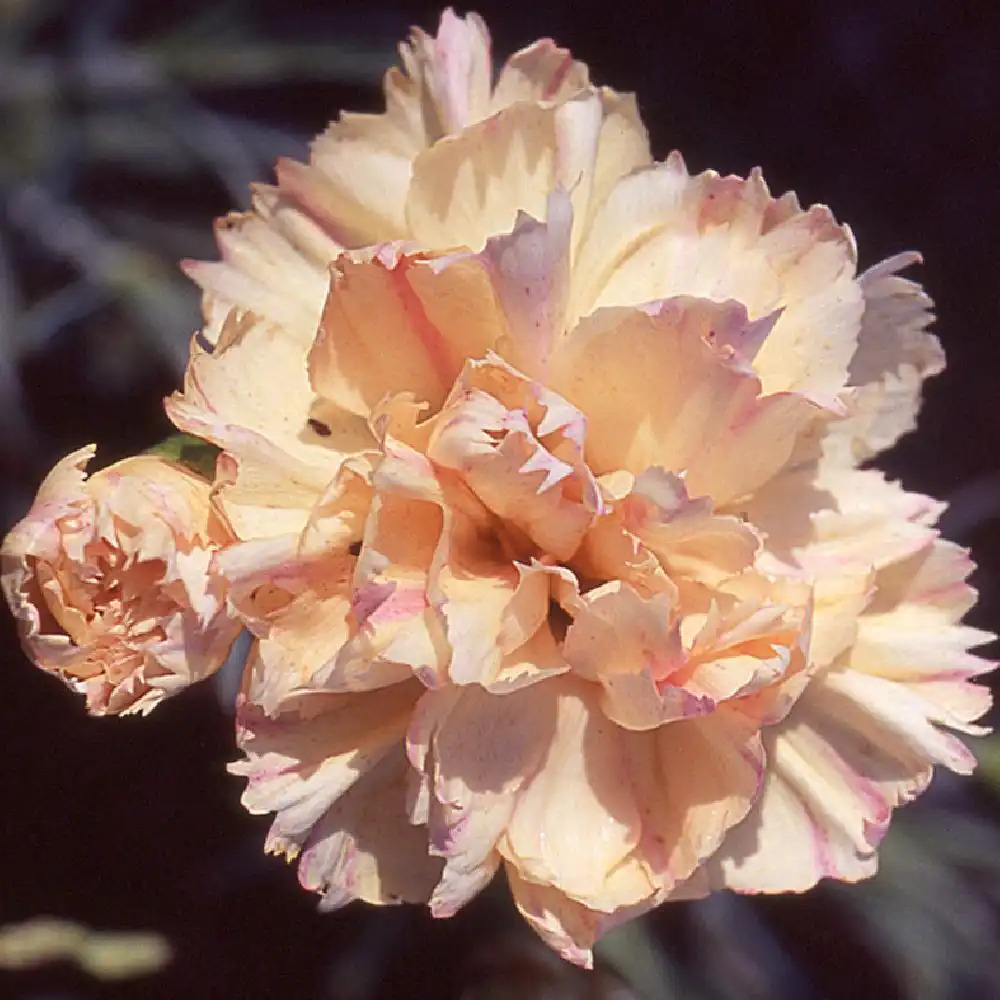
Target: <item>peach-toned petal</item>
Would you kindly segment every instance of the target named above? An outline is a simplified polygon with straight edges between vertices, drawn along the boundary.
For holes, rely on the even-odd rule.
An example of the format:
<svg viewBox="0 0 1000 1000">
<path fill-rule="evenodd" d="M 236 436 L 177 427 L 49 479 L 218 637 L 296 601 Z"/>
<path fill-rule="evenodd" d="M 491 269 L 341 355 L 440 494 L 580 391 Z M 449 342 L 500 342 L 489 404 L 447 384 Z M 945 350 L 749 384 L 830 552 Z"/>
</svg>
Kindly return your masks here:
<svg viewBox="0 0 1000 1000">
<path fill-rule="evenodd" d="M 584 412 L 588 419 L 587 461 L 597 474 L 623 468 L 637 474 L 654 465 L 682 475 L 691 495 L 707 495 L 719 506 L 748 494 L 780 470 L 791 455 L 797 436 L 820 411 L 807 398 L 791 393 L 762 396 L 761 383 L 739 360 L 715 349 L 710 341 L 716 330 L 735 331 L 749 322 L 741 305 L 682 298 L 659 303 L 651 311 L 606 309 L 581 323 L 554 360 L 551 384 Z"/>
<path fill-rule="evenodd" d="M 875 850 L 886 829 L 893 809 L 918 795 L 930 779 L 932 764 L 940 763 L 964 772 L 972 766 L 973 758 L 957 740 L 933 728 L 918 702 L 893 684 L 847 671 L 836 671 L 816 677 L 786 722 L 764 736 L 769 765 L 765 789 L 755 810 L 731 835 L 709 867 L 714 884 L 750 892 L 802 891 L 824 876 L 853 882 L 875 873 Z"/>
<path fill-rule="evenodd" d="M 184 261 L 184 272 L 203 289 L 204 338 L 216 344 L 231 310 L 249 311 L 284 330 L 287 337 L 306 347 L 315 332 L 329 285 L 328 264 L 343 250 L 339 243 L 329 238 L 309 217 L 290 204 L 275 187 L 259 187 L 254 191 L 252 212 L 229 214 L 216 222 L 215 232 L 222 259 L 217 262 Z"/>
<path fill-rule="evenodd" d="M 728 831 L 746 816 L 759 792 L 765 771 L 765 759 L 756 722 L 724 708 L 712 714 L 641 733 L 631 733 L 622 742 L 628 765 L 628 779 L 640 809 L 641 833 L 636 850 L 653 873 L 660 898 L 669 894 L 718 849 Z"/>
<path fill-rule="evenodd" d="M 841 469 L 831 462 L 821 462 L 818 468 L 813 465 L 777 477 L 742 505 L 742 511 L 766 536 L 767 566 L 776 570 L 779 564 L 806 572 L 816 578 L 881 568 L 922 548 L 933 534 L 929 529 L 945 506 L 921 494 L 907 492 L 875 470 Z"/>
<path fill-rule="evenodd" d="M 586 65 L 573 59 L 569 51 L 558 46 L 550 39 L 542 39 L 513 54 L 501 68 L 493 94 L 492 109 L 498 110 L 518 102 L 557 102 L 568 99 L 589 87 L 589 74 Z"/>
<path fill-rule="evenodd" d="M 864 306 L 862 287 L 855 281 L 855 248 L 849 231 L 838 225 L 824 205 L 790 211 L 791 203 L 772 199 L 758 171 L 748 178 L 722 177 L 711 171 L 690 178 L 681 157 L 674 152 L 666 162 L 621 178 L 597 213 L 573 272 L 575 315 L 584 315 L 602 306 L 631 305 L 681 295 L 740 301 L 755 320 L 780 311 L 775 327 L 753 361 L 766 393 L 794 391 L 832 395 L 844 387 Z"/>
<path fill-rule="evenodd" d="M 310 508 L 344 458 L 374 444 L 366 424 L 347 412 L 315 408 L 305 367 L 305 350 L 276 327 L 248 315 L 238 318 L 234 313 L 213 350 L 205 350 L 194 341 L 183 393 L 175 393 L 165 402 L 168 415 L 178 428 L 215 443 L 228 454 L 220 465 L 222 488 L 219 502 L 241 538 L 251 538 L 282 534 L 303 528 Z"/>
<path fill-rule="evenodd" d="M 586 531 L 602 506 L 597 484 L 582 461 L 583 416 L 563 399 L 500 361 L 495 355 L 482 362 L 469 362 L 443 408 L 428 445 L 428 455 L 435 463 L 458 472 L 487 508 L 514 528 L 522 530 L 536 545 L 560 559 L 567 559 L 579 546 Z"/>
<path fill-rule="evenodd" d="M 407 256 L 389 248 L 369 262 L 340 260 L 318 337 L 308 359 L 312 384 L 318 394 L 350 412 L 367 418 L 384 397 L 404 390 L 414 393 L 417 400 L 439 408 L 467 358 L 482 356 L 506 331 L 486 272 L 472 260 L 454 259 L 446 266 L 436 266 L 434 260 Z"/>
<path fill-rule="evenodd" d="M 858 463 L 889 447 L 903 435 L 914 429 L 924 380 L 941 372 L 944 367 L 944 356 L 937 338 L 925 330 L 933 320 L 932 303 L 919 284 L 900 275 L 900 271 L 921 261 L 920 254 L 903 252 L 868 269 L 859 279 L 865 300 L 857 350 L 851 360 L 848 385 L 854 387 L 849 419 L 830 429 L 830 448 L 835 448 L 843 464 Z"/>
<path fill-rule="evenodd" d="M 409 757 L 428 783 L 431 804 L 429 829 L 432 852 L 446 858 L 442 878 L 431 899 L 431 910 L 438 916 L 450 916 L 489 881 L 500 861 L 495 846 L 511 818 L 519 788 L 534 774 L 546 752 L 550 732 L 555 719 L 555 703 L 532 689 L 497 697 L 474 685 L 456 694 L 450 691 L 426 693 L 415 713 L 409 736 Z"/>
<path fill-rule="evenodd" d="M 719 603 L 713 603 L 707 615 L 697 613 L 682 620 L 664 594 L 643 599 L 628 585 L 613 581 L 585 594 L 578 612 L 566 635 L 565 657 L 578 674 L 603 686 L 601 706 L 607 716 L 629 730 L 648 730 L 679 719 L 704 715 L 731 699 L 776 693 L 785 677 L 800 673 L 805 666 L 808 608 L 767 600 L 765 588 L 735 597 L 720 594 Z M 768 697 L 765 705 L 755 706 L 769 717 L 777 710 Z"/>
<path fill-rule="evenodd" d="M 340 675 L 379 680 L 396 674 L 413 673 L 432 684 L 447 665 L 449 657 L 443 626 L 428 596 L 430 570 L 443 528 L 443 517 L 440 507 L 431 500 L 386 491 L 381 487 L 389 470 L 384 462 L 376 474 L 376 494 L 370 509 L 353 581 L 351 635 L 337 656 L 335 671 Z"/>
<path fill-rule="evenodd" d="M 287 700 L 275 717 L 268 716 L 254 702 L 258 692 L 251 678 L 237 711 L 237 737 L 246 759 L 229 765 L 229 771 L 249 779 L 241 801 L 252 814 L 276 813 L 266 843 L 269 851 L 295 857 L 306 842 L 314 826 L 339 797 L 395 747 L 399 746 L 405 734 L 407 721 L 422 688 L 415 680 L 370 692 L 341 694 L 312 692 Z"/>
<path fill-rule="evenodd" d="M 668 599 L 662 594 L 645 600 L 627 585 L 614 581 L 584 595 L 582 608 L 567 631 L 564 654 L 576 674 L 602 685 L 601 709 L 611 720 L 628 729 L 643 730 L 657 727 L 667 722 L 710 711 L 713 705 L 710 699 L 701 699 L 669 683 L 669 676 L 684 664 L 685 655 L 678 627 Z"/>
<path fill-rule="evenodd" d="M 415 158 L 406 211 L 411 234 L 422 245 L 441 247 L 462 245 L 478 252 L 492 235 L 511 231 L 519 213 L 545 221 L 547 196 L 558 187 L 569 193 L 576 222 L 575 245 L 592 213 L 591 198 L 601 194 L 610 183 L 645 160 L 644 136 L 635 126 L 630 105 L 613 94 L 585 90 L 563 103 L 516 103 L 432 146 Z"/>
<path fill-rule="evenodd" d="M 299 879 L 303 887 L 321 894 L 320 910 L 333 910 L 356 899 L 375 904 L 426 903 L 441 873 L 441 861 L 429 856 L 426 830 L 410 823 L 405 810 L 405 791 L 410 770 L 401 747 L 397 745 L 372 765 L 343 795 L 338 798 L 315 825 L 303 849 L 299 865 Z"/>
<path fill-rule="evenodd" d="M 629 581 L 641 591 L 658 592 L 680 588 L 686 601 L 694 599 L 692 584 L 703 591 L 750 567 L 762 542 L 754 529 L 737 516 L 715 514 L 710 499 L 703 497 L 691 499 L 680 477 L 653 466 L 636 477 L 627 476 L 628 484 L 617 497 L 610 496 L 607 513 L 592 527 L 577 558 L 586 575 L 604 579 L 617 577 Z"/>
<path fill-rule="evenodd" d="M 521 914 L 545 942 L 566 960 L 589 970 L 593 965 L 592 948 L 601 933 L 614 925 L 614 920 L 606 914 L 595 911 L 565 896 L 556 889 L 524 879 L 515 864 L 506 866 L 508 884 L 516 906 Z"/>
<path fill-rule="evenodd" d="M 934 540 L 918 553 L 881 571 L 876 578 L 875 596 L 866 613 L 859 618 L 857 639 L 843 661 L 850 670 L 897 684 L 900 698 L 916 701 L 930 721 L 973 734 L 981 734 L 988 730 L 973 724 L 992 704 L 989 689 L 969 682 L 992 667 L 992 663 L 967 651 L 994 639 L 994 634 L 957 623 L 975 600 L 975 593 L 965 581 L 973 567 L 966 551 L 948 541 Z"/>
<path fill-rule="evenodd" d="M 347 462 L 311 512 L 304 532 L 236 544 L 216 556 L 216 566 L 229 584 L 229 601 L 258 640 L 247 666 L 255 685 L 255 701 L 266 713 L 274 713 L 286 698 L 303 689 L 349 690 L 373 688 L 408 677 L 403 670 L 380 672 L 374 667 L 360 675 L 334 671 L 337 658 L 351 631 L 355 559 L 350 547 L 359 542 L 372 491 L 366 473 Z"/>
<path fill-rule="evenodd" d="M 655 891 L 644 868 L 631 857 L 638 838 L 639 818 L 637 807 L 625 782 L 626 768 L 618 731 L 594 705 L 587 686 L 559 678 L 537 689 L 536 698 L 556 698 L 554 727 L 547 756 L 538 771 L 522 790 L 498 850 L 529 881 L 551 885 L 578 901 L 606 912 L 647 899 Z"/>
<path fill-rule="evenodd" d="M 532 376 L 543 377 L 549 357 L 563 335 L 569 276 L 569 240 L 572 223 L 572 208 L 568 195 L 560 189 L 548 196 L 547 223 L 537 222 L 521 212 L 511 234 L 489 238 L 480 258 L 491 273 L 499 302 L 510 328 L 509 337 L 497 345 L 497 349 L 515 366 Z"/>
</svg>

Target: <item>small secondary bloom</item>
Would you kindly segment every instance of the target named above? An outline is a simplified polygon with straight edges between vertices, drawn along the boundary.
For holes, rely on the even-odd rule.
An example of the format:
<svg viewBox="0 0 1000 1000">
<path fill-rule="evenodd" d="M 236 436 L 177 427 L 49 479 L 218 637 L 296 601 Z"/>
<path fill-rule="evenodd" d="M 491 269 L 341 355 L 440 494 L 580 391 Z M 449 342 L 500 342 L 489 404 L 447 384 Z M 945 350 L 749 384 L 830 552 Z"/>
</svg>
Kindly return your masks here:
<svg viewBox="0 0 1000 1000">
<path fill-rule="evenodd" d="M 25 650 L 35 663 L 86 696 L 88 710 L 95 714 L 146 713 L 163 699 L 219 668 L 241 626 L 225 610 L 221 578 L 208 569 L 213 552 L 232 536 L 209 506 L 210 485 L 180 465 L 150 455 L 126 459 L 87 477 L 84 469 L 95 453 L 92 445 L 68 456 L 58 463 L 40 487 L 31 511 L 7 536 L 0 551 L 3 592 L 15 615 Z"/>
</svg>

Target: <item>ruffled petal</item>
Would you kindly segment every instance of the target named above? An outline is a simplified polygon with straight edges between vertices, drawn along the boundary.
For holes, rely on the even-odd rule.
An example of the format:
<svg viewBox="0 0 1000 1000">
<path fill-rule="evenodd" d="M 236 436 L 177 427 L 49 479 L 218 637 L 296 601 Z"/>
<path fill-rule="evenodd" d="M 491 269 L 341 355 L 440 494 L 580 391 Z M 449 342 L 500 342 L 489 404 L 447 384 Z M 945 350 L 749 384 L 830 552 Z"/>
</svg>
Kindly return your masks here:
<svg viewBox="0 0 1000 1000">
<path fill-rule="evenodd" d="M 649 160 L 645 134 L 634 113 L 634 104 L 612 92 L 588 89 L 558 103 L 516 102 L 488 118 L 434 144 L 415 159 L 406 212 L 411 235 L 421 244 L 434 247 L 465 246 L 477 252 L 491 235 L 511 231 L 520 212 L 538 220 L 545 220 L 548 195 L 559 187 L 569 193 L 575 220 L 573 244 L 578 244 L 605 191 L 620 177 Z"/>
<path fill-rule="evenodd" d="M 415 713 L 409 736 L 409 757 L 427 781 L 430 801 L 429 827 L 432 852 L 446 859 L 442 877 L 430 901 L 435 916 L 451 916 L 491 879 L 500 861 L 495 848 L 513 813 L 517 792 L 537 769 L 546 752 L 555 719 L 555 705 L 551 699 L 539 696 L 537 689 L 516 691 L 500 698 L 475 685 L 456 691 L 426 693 Z"/>
<path fill-rule="evenodd" d="M 554 726 L 547 755 L 536 774 L 522 790 L 498 850 L 525 880 L 551 886 L 593 909 L 608 912 L 646 900 L 656 891 L 644 866 L 632 856 L 640 831 L 639 811 L 627 783 L 627 765 L 621 745 L 620 731 L 595 706 L 589 686 L 560 678 L 537 688 L 536 699 L 555 699 Z"/>
<path fill-rule="evenodd" d="M 651 870 L 657 889 L 657 902 L 668 896 L 719 848 L 729 830 L 747 815 L 760 791 L 765 771 L 765 757 L 756 721 L 724 708 L 702 718 L 690 719 L 642 733 L 631 733 L 622 741 L 632 792 L 640 810 L 641 834 L 635 851 Z"/>
<path fill-rule="evenodd" d="M 419 400 L 439 409 L 468 357 L 482 357 L 506 332 L 506 325 L 497 308 L 487 272 L 475 262 L 466 258 L 433 258 L 422 255 L 408 256 L 386 246 L 369 262 L 342 259 L 338 264 L 320 330 L 309 356 L 309 371 L 315 392 L 348 412 L 368 418 L 385 396 L 408 390 Z"/>
<path fill-rule="evenodd" d="M 712 885 L 747 892 L 803 891 L 825 876 L 851 882 L 871 876 L 876 869 L 875 851 L 888 826 L 892 810 L 916 796 L 928 783 L 935 763 L 967 774 L 975 760 L 959 741 L 935 728 L 921 703 L 896 684 L 851 671 L 839 670 L 816 676 L 786 722 L 764 735 L 769 769 L 761 799 L 746 821 L 732 833 L 708 868 Z"/>
<path fill-rule="evenodd" d="M 680 477 L 653 466 L 636 477 L 625 475 L 621 487 L 610 491 L 607 481 L 601 483 L 609 506 L 605 514 L 592 527 L 576 560 L 586 575 L 601 579 L 620 578 L 649 593 L 673 590 L 675 599 L 695 608 L 708 591 L 751 566 L 762 543 L 757 532 L 741 518 L 714 513 L 711 501 L 705 497 L 691 499 Z"/>
<path fill-rule="evenodd" d="M 252 312 L 266 322 L 282 327 L 286 335 L 305 348 L 314 337 L 329 284 L 328 265 L 344 248 L 326 234 L 310 217 L 292 205 L 277 188 L 261 186 L 254 190 L 252 212 L 230 214 L 215 222 L 215 233 L 222 260 L 215 262 L 183 261 L 182 270 L 203 289 L 204 338 L 213 345 L 217 342 L 232 309 Z"/>
<path fill-rule="evenodd" d="M 310 509 L 345 457 L 371 447 L 375 443 L 365 423 L 347 412 L 316 405 L 305 368 L 305 349 L 286 336 L 281 329 L 251 316 L 239 317 L 233 314 L 214 349 L 206 350 L 193 340 L 183 393 L 174 393 L 165 403 L 168 416 L 178 428 L 219 445 L 229 456 L 220 465 L 220 505 L 241 538 L 269 537 L 303 529 Z"/>
<path fill-rule="evenodd" d="M 321 894 L 320 910 L 334 910 L 356 899 L 377 905 L 427 902 L 441 874 L 441 861 L 428 855 L 427 831 L 410 823 L 405 808 L 405 790 L 411 772 L 401 746 L 390 750 L 367 770 L 319 819 L 306 842 L 299 864 L 299 880 L 303 887 Z"/>
<path fill-rule="evenodd" d="M 921 261 L 920 255 L 912 252 L 896 255 L 868 269 L 859 279 L 865 302 L 857 349 L 849 367 L 849 384 L 854 390 L 850 405 L 850 419 L 831 428 L 827 447 L 844 465 L 857 464 L 888 448 L 906 433 L 914 429 L 924 380 L 941 372 L 944 367 L 944 355 L 938 339 L 926 330 L 933 320 L 933 303 L 919 284 L 900 275 L 900 271 Z"/>
<path fill-rule="evenodd" d="M 582 459 L 584 417 L 561 397 L 529 379 L 493 355 L 482 362 L 469 361 L 439 415 L 426 452 L 432 461 L 457 473 L 488 509 L 504 521 L 509 530 L 521 531 L 542 550 L 564 561 L 574 553 L 603 505 L 597 485 Z"/>
<path fill-rule="evenodd" d="M 256 703 L 258 691 L 251 674 L 237 708 L 237 738 L 247 759 L 230 764 L 229 771 L 249 779 L 241 801 L 251 814 L 275 813 L 266 846 L 268 851 L 295 858 L 309 838 L 311 831 L 336 800 L 403 741 L 409 717 L 422 689 L 415 680 L 369 692 L 339 694 L 313 691 L 285 701 L 276 717 L 268 716 Z"/>
<path fill-rule="evenodd" d="M 970 682 L 993 667 L 993 663 L 967 651 L 995 639 L 994 634 L 958 623 L 975 599 L 975 591 L 964 581 L 974 567 L 965 549 L 937 538 L 913 556 L 884 569 L 876 578 L 875 596 L 866 613 L 859 618 L 857 638 L 843 662 L 851 670 L 896 684 L 900 698 L 915 700 L 930 721 L 977 735 L 989 731 L 973 723 L 991 707 L 990 689 Z"/>
<path fill-rule="evenodd" d="M 532 376 L 543 377 L 551 354 L 565 333 L 565 314 L 570 268 L 570 232 L 572 224 L 572 207 L 568 195 L 560 189 L 549 195 L 545 224 L 520 213 L 510 235 L 491 237 L 479 257 L 491 275 L 498 299 L 510 329 L 509 336 L 498 344 L 498 350 L 515 366 Z"/>
<path fill-rule="evenodd" d="M 747 495 L 781 470 L 791 455 L 799 434 L 822 411 L 808 399 L 794 393 L 763 395 L 760 380 L 731 352 L 717 350 L 711 342 L 716 330 L 734 331 L 750 323 L 742 305 L 681 298 L 656 304 L 648 310 L 604 309 L 579 325 L 552 362 L 551 385 L 582 410 L 588 419 L 587 461 L 598 475 L 621 468 L 637 474 L 654 465 L 681 475 L 691 495 L 708 495 L 718 507 Z"/>
<path fill-rule="evenodd" d="M 756 320 L 780 311 L 773 330 L 753 361 L 766 393 L 793 391 L 831 396 L 844 387 L 864 307 L 862 290 L 855 280 L 855 248 L 850 231 L 838 226 L 825 205 L 802 211 L 793 198 L 773 200 L 758 170 L 747 179 L 720 176 L 711 170 L 691 178 L 680 155 L 673 152 L 666 162 L 621 178 L 598 212 L 573 270 L 577 315 L 585 315 L 603 306 L 630 305 L 681 295 L 740 301 Z"/>
</svg>

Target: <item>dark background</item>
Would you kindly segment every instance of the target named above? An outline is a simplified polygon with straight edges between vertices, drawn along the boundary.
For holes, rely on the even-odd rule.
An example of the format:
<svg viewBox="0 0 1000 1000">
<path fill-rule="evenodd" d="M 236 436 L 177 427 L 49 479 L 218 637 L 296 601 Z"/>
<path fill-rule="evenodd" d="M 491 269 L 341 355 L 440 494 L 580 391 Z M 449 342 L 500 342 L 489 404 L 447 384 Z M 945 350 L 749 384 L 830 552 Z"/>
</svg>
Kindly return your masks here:
<svg viewBox="0 0 1000 1000">
<path fill-rule="evenodd" d="M 172 268 L 178 257 L 214 257 L 209 220 L 246 200 L 246 181 L 266 178 L 277 154 L 304 156 L 305 142 L 342 108 L 380 110 L 379 70 L 413 22 L 433 30 L 439 8 L 428 3 L 186 2 L 164 4 L 4 1 L 0 45 L 0 409 L 0 529 L 22 516 L 43 473 L 70 449 L 98 440 L 104 461 L 140 450 L 169 433 L 159 401 L 177 385 L 188 335 L 197 323 L 197 295 Z M 919 249 L 927 261 L 918 276 L 935 300 L 949 368 L 929 385 L 919 429 L 878 463 L 905 486 L 953 501 L 944 529 L 974 551 L 982 600 L 969 621 L 990 629 L 1000 624 L 1000 457 L 997 233 L 1000 228 L 1000 9 L 992 5 L 888 0 L 877 2 L 553 2 L 479 5 L 500 56 L 547 34 L 590 64 L 594 81 L 637 93 L 657 158 L 678 147 L 692 168 L 741 173 L 760 164 L 774 194 L 794 187 L 803 202 L 825 201 L 857 235 L 862 268 L 900 250 Z M 334 997 L 611 996 L 610 980 L 575 975 L 542 952 L 510 917 L 501 887 L 450 922 L 435 923 L 418 910 L 351 910 L 322 918 L 283 863 L 260 857 L 266 820 L 248 817 L 238 804 L 241 783 L 223 770 L 234 754 L 230 720 L 210 683 L 168 703 L 146 720 L 89 720 L 74 695 L 30 667 L 19 651 L 8 616 L 1 615 L 0 924 L 50 912 L 104 928 L 152 928 L 168 935 L 177 957 L 159 978 L 110 987 L 65 967 L 0 977 L 0 997 Z M 891 927 L 917 927 L 894 953 L 835 891 L 798 898 L 672 906 L 651 921 L 685 997 L 890 997 L 907 988 L 912 996 L 1000 997 L 1000 987 L 943 955 L 932 971 L 905 957 L 924 948 L 940 917 L 903 891 Z M 983 784 L 940 779 L 909 825 L 953 833 L 957 815 L 986 827 L 996 802 Z M 995 965 L 993 908 L 975 909 L 973 961 Z M 232 55 L 271 47 L 287 54 L 275 70 L 234 68 Z M 972 894 L 991 879 L 966 858 L 950 891 Z M 137 54 L 158 69 L 153 86 L 129 60 Z"/>
</svg>

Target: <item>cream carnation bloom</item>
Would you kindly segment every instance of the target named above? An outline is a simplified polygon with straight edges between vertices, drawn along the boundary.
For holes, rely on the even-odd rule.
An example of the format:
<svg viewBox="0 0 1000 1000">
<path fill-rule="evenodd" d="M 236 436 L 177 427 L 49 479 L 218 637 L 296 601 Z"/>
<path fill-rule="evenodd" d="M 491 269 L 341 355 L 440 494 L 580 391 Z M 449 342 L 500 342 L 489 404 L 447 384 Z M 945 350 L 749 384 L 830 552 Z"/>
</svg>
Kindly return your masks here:
<svg viewBox="0 0 1000 1000">
<path fill-rule="evenodd" d="M 46 477 L 27 516 L 9 533 L 0 550 L 3 592 L 17 620 L 24 648 L 34 663 L 86 696 L 87 709 L 94 714 L 148 713 L 164 698 L 209 675 L 221 665 L 241 625 L 227 613 L 221 576 L 210 571 L 211 555 L 233 537 L 211 508 L 209 484 L 182 466 L 154 456 L 125 459 L 88 477 L 84 469 L 95 453 L 92 445 L 65 457 Z"/>
<path fill-rule="evenodd" d="M 569 959 L 586 964 L 597 935 L 660 902 L 725 887 L 748 892 L 802 890 L 822 876 L 853 880 L 869 875 L 892 809 L 924 788 L 936 763 L 967 772 L 973 758 L 943 727 L 972 733 L 989 697 L 969 680 L 989 666 L 966 650 L 989 637 L 958 622 L 971 603 L 967 556 L 932 529 L 940 506 L 854 466 L 913 426 L 922 379 L 942 366 L 923 291 L 897 273 L 916 256 L 898 256 L 858 276 L 853 236 L 823 207 L 771 196 L 761 177 L 691 176 L 678 154 L 652 165 L 630 102 L 588 86 L 584 70 L 546 42 L 513 57 L 491 89 L 482 22 L 445 15 L 437 38 L 416 34 L 387 86 L 387 115 L 343 119 L 317 144 L 310 167 L 283 167 L 254 213 L 228 224 L 220 265 L 197 265 L 210 326 L 168 411 L 177 425 L 222 447 L 216 500 L 241 541 L 216 556 L 234 610 L 257 636 L 240 696 L 238 732 L 250 811 L 275 813 L 267 848 L 300 858 L 299 878 L 331 907 L 350 901 L 427 901 L 437 916 L 453 914 L 503 867 L 518 907 L 540 934 Z"/>
</svg>

